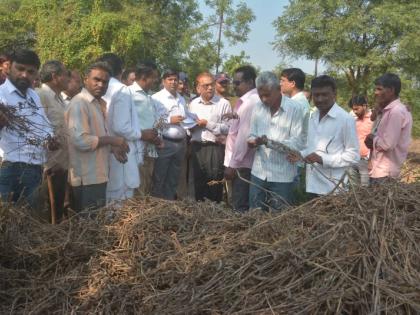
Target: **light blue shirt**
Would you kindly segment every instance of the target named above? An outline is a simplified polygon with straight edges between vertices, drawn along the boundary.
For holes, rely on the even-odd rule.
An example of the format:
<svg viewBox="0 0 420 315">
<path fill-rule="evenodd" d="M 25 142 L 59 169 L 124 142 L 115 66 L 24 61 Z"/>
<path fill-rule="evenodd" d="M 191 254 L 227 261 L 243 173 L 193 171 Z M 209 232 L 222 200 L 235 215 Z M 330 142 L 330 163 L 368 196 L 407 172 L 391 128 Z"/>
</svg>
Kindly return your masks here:
<svg viewBox="0 0 420 315">
<path fill-rule="evenodd" d="M 30 121 L 30 132 L 20 132 L 12 130 L 4 126 L 0 132 L 0 148 L 4 161 L 17 162 L 21 162 L 29 164 L 40 165 L 46 162 L 46 156 L 45 141 L 47 137 L 53 134 L 52 127 L 46 116 L 39 97 L 33 89 L 29 88 L 26 93 L 26 96 L 21 93 L 8 79 L 0 87 L 0 102 L 17 110 L 16 114 Z M 36 142 L 35 146 L 32 142 Z"/>
<path fill-rule="evenodd" d="M 253 139 L 265 135 L 270 140 L 280 142 L 285 145 L 294 150 L 301 150 L 304 145 L 304 140 L 302 134 L 304 119 L 304 115 L 298 104 L 294 101 L 286 97 L 282 97 L 281 104 L 279 110 L 272 116 L 269 107 L 260 102 L 255 106 L 251 121 L 251 126 L 249 139 Z M 284 152 L 279 152 L 263 145 L 257 147 L 251 173 L 255 176 L 262 180 L 266 180 L 270 182 L 281 182 L 288 183 L 292 182 L 297 172 L 297 166 L 289 162 L 286 158 L 287 154 Z"/>
<path fill-rule="evenodd" d="M 150 95 L 139 86 L 137 82 L 135 82 L 127 88 L 130 94 L 136 110 L 138 118 L 139 125 L 141 130 L 154 128 L 156 122 L 162 117 L 166 117 L 166 108 L 159 103 L 154 101 Z M 157 153 L 153 144 L 146 144 L 147 155 L 150 157 L 157 157 Z"/>
</svg>

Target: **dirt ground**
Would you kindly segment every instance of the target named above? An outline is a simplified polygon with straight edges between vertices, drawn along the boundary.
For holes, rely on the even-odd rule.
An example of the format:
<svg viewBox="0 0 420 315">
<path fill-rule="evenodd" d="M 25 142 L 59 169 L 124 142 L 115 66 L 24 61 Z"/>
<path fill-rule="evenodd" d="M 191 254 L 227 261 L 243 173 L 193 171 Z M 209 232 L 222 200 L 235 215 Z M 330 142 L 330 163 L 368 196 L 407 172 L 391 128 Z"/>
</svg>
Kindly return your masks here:
<svg viewBox="0 0 420 315">
<path fill-rule="evenodd" d="M 409 159 L 414 163 L 419 164 L 420 167 L 420 139 L 413 139 L 410 146 L 408 158 Z"/>
</svg>

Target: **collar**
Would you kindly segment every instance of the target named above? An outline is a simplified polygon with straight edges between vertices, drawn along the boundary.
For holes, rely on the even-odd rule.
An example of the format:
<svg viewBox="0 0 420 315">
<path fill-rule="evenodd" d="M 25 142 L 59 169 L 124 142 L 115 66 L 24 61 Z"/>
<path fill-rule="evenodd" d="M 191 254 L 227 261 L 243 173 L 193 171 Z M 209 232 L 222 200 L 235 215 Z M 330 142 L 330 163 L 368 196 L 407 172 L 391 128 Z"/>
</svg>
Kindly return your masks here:
<svg viewBox="0 0 420 315">
<path fill-rule="evenodd" d="M 168 98 L 175 99 L 179 99 L 180 97 L 179 93 L 177 92 L 176 91 L 176 96 L 174 96 L 165 88 L 164 87 L 161 91 L 161 92 L 163 95 L 164 96 Z"/>
<path fill-rule="evenodd" d="M 23 95 L 21 91 L 17 89 L 11 81 L 7 78 L 6 79 L 2 86 L 4 86 L 9 94 L 13 94 L 15 92 L 22 98 L 26 99 L 28 96 L 31 97 L 33 97 L 29 94 L 34 93 L 35 93 L 33 89 L 32 88 L 28 88 L 26 94 L 26 96 Z"/>
<path fill-rule="evenodd" d="M 61 92 L 61 96 L 63 99 L 64 100 L 71 100 L 71 99 L 65 92 Z"/>
<path fill-rule="evenodd" d="M 397 98 L 397 99 L 388 104 L 382 111 L 384 112 L 390 110 L 400 104 L 401 104 L 401 102 L 399 98 Z"/>
<path fill-rule="evenodd" d="M 297 100 L 305 98 L 307 101 L 307 99 L 303 91 L 299 91 L 299 92 L 294 95 L 295 96 L 290 97 L 291 99 L 296 100 Z"/>
<path fill-rule="evenodd" d="M 215 94 L 209 102 L 211 104 L 215 104 L 219 102 L 221 98 L 219 98 L 221 97 Z M 201 96 L 199 98 L 199 103 L 204 104 L 209 104 L 207 103 L 203 100 Z"/>
<path fill-rule="evenodd" d="M 98 100 L 85 88 L 84 87 L 80 93 L 89 103 L 91 103 L 96 100 L 97 101 L 99 102 L 99 100 Z M 105 103 L 105 99 L 104 101 L 102 97 L 101 100 L 103 100 Z"/>
<path fill-rule="evenodd" d="M 338 103 L 334 103 L 332 107 L 331 107 L 329 111 L 325 116 L 328 116 L 332 118 L 336 118 L 338 114 L 340 108 L 339 107 L 337 104 Z"/>
<path fill-rule="evenodd" d="M 258 94 L 258 92 L 256 88 L 254 88 L 252 89 L 246 93 L 241 97 L 239 98 L 243 101 L 244 101 L 248 98 L 256 94 Z"/>
<path fill-rule="evenodd" d="M 41 89 L 45 90 L 47 92 L 52 96 L 56 97 L 61 98 L 61 94 L 56 94 L 54 90 L 48 85 L 44 83 L 41 85 Z"/>
<path fill-rule="evenodd" d="M 142 92 L 146 94 L 147 94 L 145 90 L 135 81 L 134 82 L 132 85 L 132 89 L 137 92 Z"/>
</svg>

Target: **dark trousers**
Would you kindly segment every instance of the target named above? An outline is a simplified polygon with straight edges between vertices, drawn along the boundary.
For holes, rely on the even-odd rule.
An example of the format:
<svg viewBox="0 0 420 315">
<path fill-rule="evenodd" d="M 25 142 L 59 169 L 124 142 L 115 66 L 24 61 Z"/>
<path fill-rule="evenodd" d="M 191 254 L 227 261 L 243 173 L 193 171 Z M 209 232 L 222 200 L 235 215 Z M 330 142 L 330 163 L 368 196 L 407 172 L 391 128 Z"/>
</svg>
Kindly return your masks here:
<svg viewBox="0 0 420 315">
<path fill-rule="evenodd" d="M 38 200 L 39 187 L 42 179 L 42 168 L 40 165 L 36 165 L 19 162 L 15 162 L 3 161 L 0 167 L 0 196 L 3 201 L 22 202 L 29 204 L 30 207 L 35 208 Z"/>
<path fill-rule="evenodd" d="M 224 168 L 223 164 L 224 160 L 224 146 L 213 143 L 206 143 L 192 142 L 192 153 L 191 157 L 194 177 L 195 197 L 197 201 L 202 201 L 206 198 L 213 201 L 220 202 L 223 197 L 223 184 L 219 183 L 212 185 L 207 185 L 211 181 L 221 181 L 224 176 Z"/>
<path fill-rule="evenodd" d="M 68 170 L 60 170 L 55 172 L 50 175 L 47 174 L 47 180 L 51 181 L 52 188 L 56 214 L 56 218 L 57 222 L 61 221 L 63 217 L 65 209 L 64 210 L 64 205 L 66 194 L 68 174 Z M 48 200 L 50 200 L 49 205 L 51 211 L 51 203 L 50 196 L 48 196 Z"/>
<path fill-rule="evenodd" d="M 157 150 L 158 154 L 158 158 L 155 160 L 153 174 L 152 192 L 152 196 L 169 200 L 174 200 L 175 198 L 178 185 L 181 173 L 182 163 L 185 158 L 186 148 L 186 140 L 179 141 L 175 141 L 164 139 L 164 147 Z"/>
<path fill-rule="evenodd" d="M 236 176 L 232 181 L 232 201 L 234 210 L 242 212 L 248 211 L 249 207 L 249 183 L 243 180 Z M 251 175 L 251 169 L 247 168 L 238 168 L 237 170 L 242 178 L 246 179 L 246 180 L 250 181 Z"/>
<path fill-rule="evenodd" d="M 267 180 L 263 180 L 255 176 L 251 175 L 251 181 L 252 183 L 250 188 L 249 199 L 251 209 L 260 208 L 263 210 L 280 210 L 284 208 L 289 204 L 293 204 L 293 192 L 294 182 L 287 183 L 279 182 L 268 182 Z"/>
<path fill-rule="evenodd" d="M 100 208 L 105 206 L 106 202 L 106 187 L 107 183 L 102 183 L 100 184 L 73 186 L 72 189 L 72 209 L 77 212 L 80 212 L 84 210 L 96 210 Z"/>
</svg>

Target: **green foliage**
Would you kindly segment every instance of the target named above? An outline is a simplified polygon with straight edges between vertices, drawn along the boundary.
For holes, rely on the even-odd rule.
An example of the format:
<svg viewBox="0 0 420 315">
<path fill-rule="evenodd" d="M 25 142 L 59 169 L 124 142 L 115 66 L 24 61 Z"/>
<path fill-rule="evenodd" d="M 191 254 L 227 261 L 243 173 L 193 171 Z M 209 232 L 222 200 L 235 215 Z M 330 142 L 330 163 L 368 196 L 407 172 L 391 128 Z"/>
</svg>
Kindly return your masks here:
<svg viewBox="0 0 420 315">
<path fill-rule="evenodd" d="M 224 62 L 223 67 L 223 72 L 229 73 L 228 74 L 232 77 L 233 77 L 234 71 L 241 66 L 242 66 L 246 65 L 251 63 L 249 63 L 250 56 L 246 55 L 244 51 L 240 51 L 242 52 L 238 55 L 232 55 Z"/>
<path fill-rule="evenodd" d="M 338 102 L 345 107 L 351 95 L 360 94 L 373 95 L 373 82 L 376 77 L 386 72 L 397 72 L 403 80 L 402 100 L 411 104 L 415 124 L 413 135 L 420 136 L 420 102 L 418 88 L 420 76 L 420 43 L 418 39 L 418 30 L 420 26 L 420 2 L 415 0 L 380 0 L 376 1 L 368 0 L 315 0 L 311 1 L 299 0 L 291 0 L 283 14 L 274 22 L 277 32 L 277 37 L 274 46 L 282 55 L 322 60 L 329 68 L 327 72 L 337 78 L 338 86 Z"/>
</svg>

